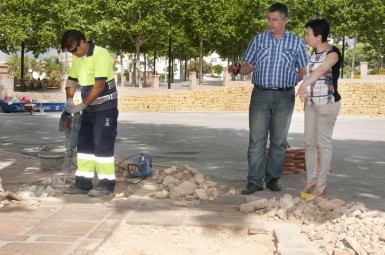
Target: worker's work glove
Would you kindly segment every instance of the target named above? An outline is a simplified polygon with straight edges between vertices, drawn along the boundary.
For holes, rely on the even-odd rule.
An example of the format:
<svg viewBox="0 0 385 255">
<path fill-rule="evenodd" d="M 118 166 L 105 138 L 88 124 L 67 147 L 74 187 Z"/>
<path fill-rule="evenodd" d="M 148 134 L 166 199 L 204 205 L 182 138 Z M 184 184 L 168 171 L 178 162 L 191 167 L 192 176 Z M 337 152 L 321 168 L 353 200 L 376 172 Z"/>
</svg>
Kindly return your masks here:
<svg viewBox="0 0 385 255">
<path fill-rule="evenodd" d="M 66 112 L 71 113 L 72 111 L 75 107 L 75 105 L 73 101 L 73 98 L 67 98 L 65 106 L 65 110 Z"/>
<path fill-rule="evenodd" d="M 82 103 L 75 105 L 71 112 L 69 113 L 75 113 L 80 112 L 87 106 L 83 103 Z"/>
</svg>

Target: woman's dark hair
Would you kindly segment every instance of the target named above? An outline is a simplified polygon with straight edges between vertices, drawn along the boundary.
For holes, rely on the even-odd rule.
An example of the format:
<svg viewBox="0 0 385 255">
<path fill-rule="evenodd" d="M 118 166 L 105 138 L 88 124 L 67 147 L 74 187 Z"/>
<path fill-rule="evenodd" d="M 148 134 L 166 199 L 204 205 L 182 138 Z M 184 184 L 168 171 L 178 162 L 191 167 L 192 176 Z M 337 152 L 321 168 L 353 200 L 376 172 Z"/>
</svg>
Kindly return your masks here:
<svg viewBox="0 0 385 255">
<path fill-rule="evenodd" d="M 67 49 L 69 47 L 73 45 L 79 45 L 81 40 L 82 40 L 85 42 L 86 42 L 86 38 L 84 34 L 80 31 L 76 30 L 69 30 L 64 33 L 64 34 L 61 41 L 61 47 L 63 51 Z"/>
<path fill-rule="evenodd" d="M 281 3 L 275 3 L 273 4 L 268 8 L 268 12 L 272 13 L 277 11 L 281 14 L 281 18 L 283 19 L 288 17 L 288 10 L 287 6 Z"/>
<path fill-rule="evenodd" d="M 327 38 L 329 34 L 330 30 L 330 28 L 329 24 L 326 19 L 315 19 L 306 23 L 305 28 L 309 28 L 310 27 L 313 31 L 314 35 L 317 36 L 321 35 L 322 38 L 322 42 L 327 42 Z"/>
</svg>

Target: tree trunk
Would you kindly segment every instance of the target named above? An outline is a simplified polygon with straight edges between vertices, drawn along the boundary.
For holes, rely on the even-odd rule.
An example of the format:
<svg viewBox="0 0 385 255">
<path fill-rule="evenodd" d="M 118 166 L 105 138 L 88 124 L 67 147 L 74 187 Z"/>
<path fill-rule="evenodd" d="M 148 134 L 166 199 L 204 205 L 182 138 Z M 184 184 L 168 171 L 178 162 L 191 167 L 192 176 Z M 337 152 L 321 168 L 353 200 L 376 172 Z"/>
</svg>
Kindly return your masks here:
<svg viewBox="0 0 385 255">
<path fill-rule="evenodd" d="M 144 53 L 144 74 L 143 78 L 144 78 L 143 82 L 144 86 L 147 86 L 147 62 L 146 53 Z"/>
<path fill-rule="evenodd" d="M 203 82 L 203 37 L 201 34 L 199 37 L 199 84 L 200 86 Z"/>
<path fill-rule="evenodd" d="M 185 64 L 185 68 L 184 79 L 186 82 L 187 78 L 187 68 L 188 60 L 186 56 L 185 58 L 185 62 L 184 60 Z"/>
<path fill-rule="evenodd" d="M 378 48 L 377 46 L 378 62 L 378 69 L 377 74 L 380 74 L 380 72 L 383 67 L 383 54 L 382 56 L 383 48 L 381 42 Z"/>
<path fill-rule="evenodd" d="M 351 73 L 351 79 L 355 78 L 354 77 L 355 61 L 355 53 L 357 40 L 358 34 L 357 32 L 353 39 L 352 57 L 351 70 L 352 68 Z"/>
<path fill-rule="evenodd" d="M 140 63 L 140 44 L 139 39 L 136 44 L 136 66 L 137 76 L 136 74 L 137 80 L 136 78 L 137 82 L 139 88 L 142 88 L 141 80 Z"/>
<path fill-rule="evenodd" d="M 171 54 L 172 59 L 171 66 L 172 67 L 171 70 L 171 80 L 173 84 L 174 82 L 174 56 L 175 55 Z"/>
<path fill-rule="evenodd" d="M 121 71 L 120 82 L 120 86 L 122 86 L 123 88 L 124 84 L 124 80 L 125 82 L 124 76 L 123 61 L 123 53 L 121 50 L 120 55 L 120 59 Z"/>
<path fill-rule="evenodd" d="M 179 60 L 180 65 L 179 69 L 180 70 L 179 74 L 180 72 L 179 79 L 182 80 L 184 79 L 181 77 L 184 77 L 184 73 L 183 62 L 182 60 Z"/>
</svg>

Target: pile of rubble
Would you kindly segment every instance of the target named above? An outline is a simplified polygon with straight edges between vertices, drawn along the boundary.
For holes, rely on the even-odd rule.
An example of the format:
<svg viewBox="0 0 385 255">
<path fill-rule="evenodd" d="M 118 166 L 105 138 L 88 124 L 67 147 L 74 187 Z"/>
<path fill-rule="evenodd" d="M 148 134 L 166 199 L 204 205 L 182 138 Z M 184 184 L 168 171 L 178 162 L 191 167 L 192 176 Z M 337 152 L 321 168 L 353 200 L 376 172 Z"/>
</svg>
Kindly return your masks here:
<svg viewBox="0 0 385 255">
<path fill-rule="evenodd" d="M 1 176 L 0 179 L 0 209 L 16 201 L 24 204 L 33 205 L 37 205 L 43 199 L 49 197 L 53 197 L 57 196 L 61 194 L 62 180 L 58 179 L 51 178 L 39 181 L 32 185 L 24 184 L 20 186 L 16 192 L 6 191 L 3 190 Z"/>
<path fill-rule="evenodd" d="M 3 188 L 2 183 L 2 179 L 0 176 L 0 208 L 2 208 L 6 206 L 8 204 L 13 203 L 10 201 L 17 200 L 15 201 L 20 201 L 21 199 L 21 197 L 16 194 L 12 192 L 6 191 Z"/>
<path fill-rule="evenodd" d="M 348 203 L 338 199 L 328 198 L 330 199 L 317 198 L 303 199 L 286 194 L 281 200 L 271 199 L 260 199 L 240 205 L 240 211 L 247 213 L 256 213 L 277 221 L 289 221 L 302 226 L 302 232 L 307 235 L 309 239 L 318 244 L 324 254 L 342 255 L 357 254 L 361 255 L 366 254 L 373 254 L 374 255 L 385 254 L 385 213 L 378 211 L 369 211 L 363 204 L 357 203 Z"/>
<path fill-rule="evenodd" d="M 145 180 L 156 182 L 157 186 L 157 190 L 152 196 L 161 199 L 165 199 L 167 198 L 178 201 L 183 200 L 187 200 L 212 201 L 218 198 L 218 196 L 225 194 L 236 194 L 235 188 L 224 186 L 219 186 L 216 182 L 212 181 L 209 177 L 205 176 L 189 166 L 180 166 L 178 167 L 175 166 L 163 168 L 158 166 L 156 171 Z M 129 171 L 125 169 L 121 171 L 121 175 L 125 177 L 127 182 L 132 183 L 132 178 L 125 172 Z"/>
<path fill-rule="evenodd" d="M 219 186 L 208 177 L 187 166 L 173 167 L 166 167 L 156 166 L 156 171 L 146 179 L 136 178 L 131 178 L 126 169 L 120 168 L 117 171 L 117 182 L 114 193 L 120 198 L 122 194 L 126 198 L 131 196 L 137 190 L 146 182 L 152 182 L 157 184 L 157 190 L 153 195 L 153 197 L 164 199 L 167 198 L 178 201 L 189 201 L 193 200 L 200 201 L 212 201 L 218 198 L 218 196 L 225 194 L 236 194 L 235 188 L 231 188 L 223 186 Z M 30 205 L 35 205 L 43 199 L 49 197 L 61 196 L 63 181 L 59 178 L 49 178 L 38 181 L 32 185 L 21 185 L 15 193 L 1 191 L 2 190 L 0 181 L 0 197 L 4 202 L 3 206 L 11 203 L 15 200 L 21 200 Z M 66 181 L 73 182 L 73 178 Z"/>
</svg>

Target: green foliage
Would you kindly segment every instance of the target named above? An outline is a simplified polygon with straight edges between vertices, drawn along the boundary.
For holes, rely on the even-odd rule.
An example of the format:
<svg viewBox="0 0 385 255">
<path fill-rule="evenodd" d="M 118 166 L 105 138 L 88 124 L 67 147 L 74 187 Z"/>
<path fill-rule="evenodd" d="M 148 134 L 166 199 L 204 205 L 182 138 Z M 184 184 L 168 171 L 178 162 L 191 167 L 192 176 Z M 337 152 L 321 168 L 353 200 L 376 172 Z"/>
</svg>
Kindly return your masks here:
<svg viewBox="0 0 385 255">
<path fill-rule="evenodd" d="M 24 58 L 24 74 L 29 74 L 29 65 L 33 71 L 37 71 L 39 74 L 46 73 L 46 77 L 52 79 L 60 79 L 61 77 L 59 61 L 57 57 L 53 57 L 47 58 L 41 60 L 37 60 L 34 58 L 29 58 L 28 56 Z M 5 63 L 11 76 L 12 74 L 15 78 L 20 79 L 20 64 L 21 58 L 16 54 L 11 54 L 10 58 Z M 27 80 L 30 78 L 26 76 L 23 78 Z"/>
<path fill-rule="evenodd" d="M 11 54 L 11 55 L 7 61 L 5 63 L 8 69 L 9 74 L 15 76 L 19 73 L 20 67 L 20 58 L 16 55 L 18 54 Z"/>
<path fill-rule="evenodd" d="M 376 51 L 371 45 L 367 44 L 360 43 L 356 45 L 355 54 L 355 61 L 354 65 L 358 70 L 361 62 L 368 62 L 368 69 L 371 70 L 377 70 L 378 68 L 378 56 Z M 345 67 L 351 65 L 353 51 L 351 47 L 345 51 Z M 350 76 L 345 76 L 347 77 L 351 76 L 349 75 Z"/>
<path fill-rule="evenodd" d="M 60 68 L 59 61 L 57 57 L 51 57 L 43 60 L 42 71 L 44 71 L 49 79 L 57 79 L 61 77 L 59 72 Z"/>
<path fill-rule="evenodd" d="M 216 52 L 221 56 L 229 58 L 233 61 L 238 61 L 243 54 L 253 37 L 267 28 L 266 23 L 266 14 L 269 5 L 267 1 L 245 0 L 233 0 L 228 2 L 231 7 L 227 9 L 224 15 L 224 21 L 222 25 L 227 29 L 223 32 L 227 36 L 224 38 L 218 36 L 214 42 Z"/>
<path fill-rule="evenodd" d="M 21 66 L 21 64 L 20 66 L 21 61 L 20 57 L 16 54 L 11 54 L 10 58 L 5 63 L 8 69 L 9 74 L 19 79 L 21 74 L 20 70 Z M 29 57 L 25 57 L 24 60 L 24 74 L 28 74 L 29 72 Z M 27 80 L 29 78 L 28 76 Z"/>
<path fill-rule="evenodd" d="M 95 40 L 98 45 L 108 47 L 110 51 L 118 54 L 136 52 L 136 54 L 156 52 L 158 57 L 167 56 L 169 38 L 172 37 L 172 52 L 174 58 L 185 59 L 195 58 L 202 59 L 202 56 L 214 51 L 224 58 L 228 58 L 232 61 L 240 60 L 253 36 L 267 29 L 266 12 L 272 1 L 262 0 L 223 0 L 211 1 L 189 0 L 72 0 L 2 0 L 0 4 L 0 50 L 10 54 L 20 52 L 21 42 L 25 42 L 26 51 L 32 51 L 35 57 L 51 48 L 58 48 L 64 30 L 76 28 L 83 31 L 89 40 Z M 289 15 L 288 29 L 300 36 L 304 36 L 304 24 L 318 15 L 329 20 L 331 27 L 331 37 L 341 40 L 345 34 L 351 38 L 357 37 L 359 42 L 365 43 L 371 47 L 365 56 L 368 60 L 370 69 L 379 68 L 378 56 L 385 55 L 385 2 L 381 0 L 329 0 L 325 2 L 305 0 L 283 0 L 282 2 L 288 5 Z M 357 48 L 357 50 L 355 65 L 364 58 Z M 345 62 L 347 68 L 351 59 L 348 52 Z M 198 72 L 204 68 L 202 63 L 196 68 Z M 16 66 L 12 68 L 15 74 L 19 72 Z"/>
<path fill-rule="evenodd" d="M 221 65 L 217 64 L 218 65 L 214 65 L 212 68 L 214 72 L 214 73 L 219 74 L 221 74 L 223 70 L 223 67 Z"/>
</svg>

